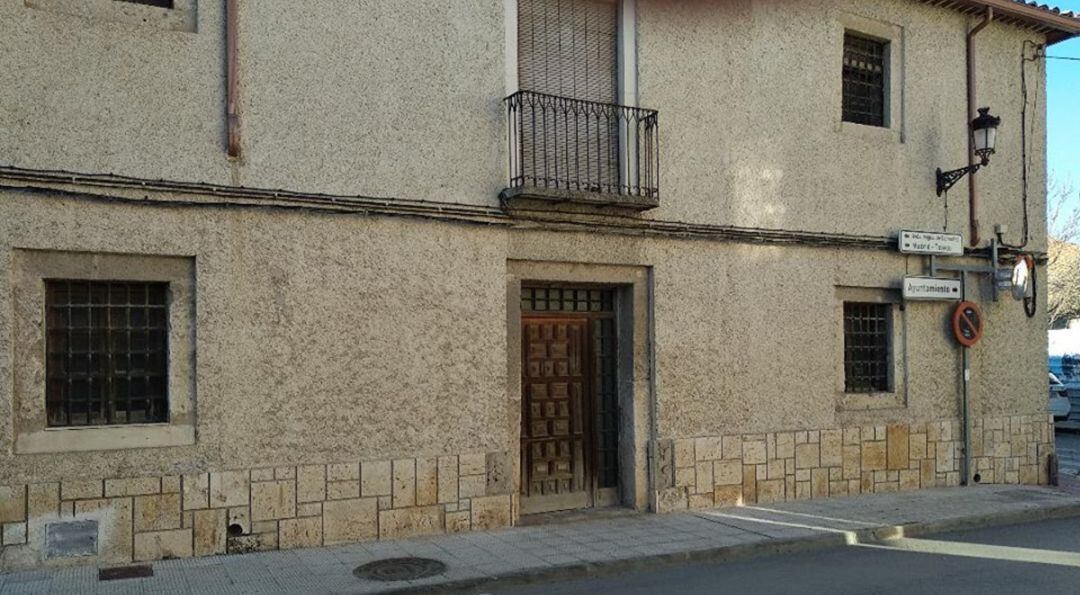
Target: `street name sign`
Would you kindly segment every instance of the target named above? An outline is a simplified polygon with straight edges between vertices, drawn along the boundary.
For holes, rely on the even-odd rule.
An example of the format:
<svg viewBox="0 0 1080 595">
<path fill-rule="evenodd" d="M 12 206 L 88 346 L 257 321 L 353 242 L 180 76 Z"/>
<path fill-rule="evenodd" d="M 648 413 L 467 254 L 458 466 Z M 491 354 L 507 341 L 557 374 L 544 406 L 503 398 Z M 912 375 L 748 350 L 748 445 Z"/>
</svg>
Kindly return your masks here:
<svg viewBox="0 0 1080 595">
<path fill-rule="evenodd" d="M 958 279 L 927 277 L 905 277 L 903 285 L 903 299 L 908 300 L 960 301 L 962 297 L 961 281 Z"/>
<path fill-rule="evenodd" d="M 947 233 L 903 230 L 899 233 L 898 244 L 901 253 L 933 255 L 945 255 L 962 256 L 964 252 L 962 235 Z"/>
</svg>

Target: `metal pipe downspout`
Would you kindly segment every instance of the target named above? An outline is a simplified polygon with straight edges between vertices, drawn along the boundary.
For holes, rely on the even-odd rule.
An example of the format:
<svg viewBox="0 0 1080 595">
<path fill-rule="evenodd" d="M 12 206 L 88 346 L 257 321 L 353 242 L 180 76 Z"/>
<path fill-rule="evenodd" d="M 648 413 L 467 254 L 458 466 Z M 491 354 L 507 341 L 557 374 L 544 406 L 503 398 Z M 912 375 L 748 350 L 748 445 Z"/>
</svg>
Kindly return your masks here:
<svg viewBox="0 0 1080 595">
<path fill-rule="evenodd" d="M 976 57 L 974 37 L 992 22 L 994 15 L 994 9 L 988 6 L 987 11 L 982 21 L 968 32 L 966 40 L 967 72 L 967 108 L 968 114 L 966 124 L 976 117 Z M 979 225 L 979 196 L 977 190 L 977 172 L 972 172 L 969 176 L 969 212 L 970 246 L 977 247 L 981 240 Z M 968 137 L 968 148 L 969 164 L 973 165 L 977 162 L 974 152 L 974 140 L 969 130 Z"/>
<path fill-rule="evenodd" d="M 240 122 L 238 110 L 237 59 L 238 13 L 237 0 L 226 0 L 226 84 L 227 96 L 226 100 L 227 132 L 227 153 L 230 158 L 237 158 L 241 157 L 240 132 Z"/>
<path fill-rule="evenodd" d="M 961 484 L 966 486 L 971 484 L 971 450 L 969 424 L 970 420 L 970 356 L 968 348 L 962 346 L 962 392 L 961 409 L 962 425 L 961 429 L 963 450 Z M 974 37 L 993 21 L 995 11 L 989 5 L 983 20 L 970 30 L 966 37 L 967 97 L 967 123 L 974 119 L 977 111 L 976 82 L 976 55 Z M 979 196 L 977 186 L 977 172 L 972 172 L 969 177 L 969 218 L 970 246 L 977 247 L 981 241 L 979 221 Z M 968 148 L 969 166 L 976 163 L 973 136 L 969 130 L 968 135 Z M 961 273 L 963 299 L 967 300 L 967 273 Z"/>
<path fill-rule="evenodd" d="M 970 433 L 969 429 L 970 417 L 969 395 L 971 374 L 969 348 L 961 345 L 962 359 L 962 399 L 961 404 L 962 424 L 961 428 L 963 451 L 963 455 L 961 463 L 961 485 L 967 486 L 971 484 L 971 462 Z M 961 292 L 963 300 L 967 300 L 967 272 L 961 272 Z"/>
<path fill-rule="evenodd" d="M 649 267 L 647 273 L 648 358 L 649 390 L 649 441 L 647 449 L 649 504 L 652 512 L 658 512 L 658 439 L 656 361 L 655 287 L 655 280 L 653 267 Z"/>
</svg>

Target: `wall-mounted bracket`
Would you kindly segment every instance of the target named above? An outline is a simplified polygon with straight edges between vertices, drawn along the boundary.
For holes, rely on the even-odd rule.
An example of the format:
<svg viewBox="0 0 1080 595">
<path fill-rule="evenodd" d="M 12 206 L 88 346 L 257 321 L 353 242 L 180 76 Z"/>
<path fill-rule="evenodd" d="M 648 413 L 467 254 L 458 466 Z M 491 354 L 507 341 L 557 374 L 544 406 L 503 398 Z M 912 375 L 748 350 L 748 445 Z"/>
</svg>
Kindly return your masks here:
<svg viewBox="0 0 1080 595">
<path fill-rule="evenodd" d="M 942 171 L 939 167 L 936 171 L 936 193 L 939 197 L 946 192 L 961 179 L 965 176 L 976 172 L 983 166 L 979 162 L 966 167 L 948 171 Z"/>
<path fill-rule="evenodd" d="M 939 271 L 967 273 L 986 274 L 992 276 L 993 300 L 995 302 L 999 300 L 996 278 L 999 246 L 997 241 L 992 239 L 990 244 L 991 252 L 990 265 L 963 265 L 942 263 L 937 260 L 942 257 L 934 255 L 929 255 L 930 273 L 931 277 L 937 276 Z"/>
</svg>

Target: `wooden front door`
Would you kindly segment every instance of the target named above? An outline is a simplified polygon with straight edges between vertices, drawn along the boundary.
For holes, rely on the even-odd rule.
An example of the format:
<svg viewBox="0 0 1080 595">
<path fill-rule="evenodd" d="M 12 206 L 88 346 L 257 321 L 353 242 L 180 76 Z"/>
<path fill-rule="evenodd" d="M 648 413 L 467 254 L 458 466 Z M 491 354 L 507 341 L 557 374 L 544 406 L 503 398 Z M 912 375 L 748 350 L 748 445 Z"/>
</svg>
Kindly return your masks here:
<svg viewBox="0 0 1080 595">
<path fill-rule="evenodd" d="M 522 317 L 523 364 L 522 369 L 523 404 L 521 438 L 522 474 L 522 514 L 590 507 L 593 503 L 592 476 L 593 470 L 589 394 L 593 383 L 589 361 L 589 319 L 582 317 Z"/>
<path fill-rule="evenodd" d="M 521 293 L 522 335 L 521 514 L 527 514 L 599 506 L 619 504 L 619 400 L 616 292 L 611 288 L 592 286 L 526 286 Z"/>
</svg>

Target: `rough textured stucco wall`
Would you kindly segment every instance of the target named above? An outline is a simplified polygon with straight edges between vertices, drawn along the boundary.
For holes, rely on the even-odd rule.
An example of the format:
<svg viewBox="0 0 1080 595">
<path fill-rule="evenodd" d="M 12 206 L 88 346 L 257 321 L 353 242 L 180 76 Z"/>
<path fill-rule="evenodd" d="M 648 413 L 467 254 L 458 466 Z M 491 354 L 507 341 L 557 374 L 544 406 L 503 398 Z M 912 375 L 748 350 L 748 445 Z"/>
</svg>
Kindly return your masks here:
<svg viewBox="0 0 1080 595">
<path fill-rule="evenodd" d="M 782 247 L 569 233 L 515 232 L 510 235 L 510 258 L 526 260 L 654 266 L 659 431 L 662 438 L 784 431 L 871 424 L 905 423 L 958 417 L 960 356 L 947 324 L 952 306 L 939 302 L 907 305 L 907 406 L 867 411 L 837 410 L 842 391 L 842 328 L 837 309 L 837 286 L 898 290 L 903 276 L 926 274 L 922 258 L 874 251 L 786 246 Z M 968 293 L 982 305 L 987 322 L 986 336 L 972 351 L 972 415 L 1046 415 L 1044 302 L 1036 319 L 1026 319 L 1020 304 L 1007 297 L 993 304 L 987 281 L 976 282 L 972 276 Z M 898 338 L 893 348 L 906 348 Z"/>
<path fill-rule="evenodd" d="M 59 169 L 149 177 L 228 183 L 230 171 L 222 149 L 225 93 L 222 2 L 199 1 L 199 30 L 193 33 L 72 16 L 50 10 L 30 8 L 21 0 L 0 0 L 0 132 L 0 163 L 29 168 Z"/>
<path fill-rule="evenodd" d="M 131 208 L 84 201 L 32 198 L 4 193 L 0 213 L 0 265 L 10 268 L 12 248 L 185 255 L 196 257 L 197 446 L 191 447 L 40 456 L 12 456 L 11 296 L 10 275 L 0 275 L 0 473 L 0 483 L 79 477 L 90 477 L 306 462 L 324 462 L 501 450 L 507 446 L 505 383 L 505 242 L 503 233 L 480 228 L 417 224 L 409 220 L 251 210 Z"/>
<path fill-rule="evenodd" d="M 973 21 L 947 10 L 901 0 L 739 0 L 731 2 L 639 0 L 639 104 L 661 112 L 662 205 L 651 217 L 740 226 L 886 235 L 905 227 L 941 229 L 944 222 L 944 200 L 934 195 L 934 168 L 953 169 L 966 164 L 967 138 L 964 32 Z M 1022 41 L 1039 37 L 1016 28 L 994 25 L 979 36 L 979 101 L 1003 119 L 998 154 L 982 176 L 984 238 L 989 237 L 994 223 L 1008 223 L 1015 231 L 1009 241 L 1018 242 L 1020 220 L 1020 53 Z M 902 27 L 903 109 L 901 135 L 870 127 L 841 125 L 842 20 L 850 14 Z M 1045 102 L 1040 69 L 1029 69 L 1032 96 L 1039 100 L 1029 148 L 1032 230 L 1041 230 Z M 949 230 L 967 233 L 967 183 L 955 186 L 949 200 Z"/>
<path fill-rule="evenodd" d="M 937 303 L 907 305 L 907 341 L 893 344 L 908 360 L 907 406 L 866 412 L 840 411 L 842 355 L 837 287 L 895 288 L 904 274 L 922 274 L 921 259 L 883 252 L 534 231 L 513 231 L 399 219 L 275 210 L 132 206 L 8 191 L 0 202 L 0 265 L 10 269 L 12 248 L 194 256 L 196 264 L 197 445 L 190 447 L 53 455 L 13 455 L 12 340 L 10 275 L 0 276 L 0 397 L 0 484 L 72 478 L 181 473 L 214 468 L 377 459 L 513 449 L 515 432 L 507 396 L 506 259 L 572 263 L 586 276 L 591 264 L 651 266 L 654 274 L 660 436 L 664 439 L 953 419 L 958 415 L 958 354 L 947 332 L 948 305 Z M 979 291 L 989 331 L 973 352 L 972 412 L 976 415 L 1045 415 L 1045 339 L 1042 319 L 1028 320 L 1017 302 L 990 303 L 985 283 Z"/>
<path fill-rule="evenodd" d="M 504 21 L 501 2 L 363 1 L 359 2 L 266 0 L 240 6 L 239 72 L 244 159 L 230 164 L 224 156 L 224 2 L 198 1 L 198 32 L 182 32 L 78 17 L 23 5 L 23 0 L 0 1 L 0 131 L 0 164 L 311 191 L 493 204 L 504 181 L 505 153 L 502 122 Z"/>
<path fill-rule="evenodd" d="M 941 302 L 907 304 L 906 347 L 897 328 L 894 351 L 904 355 L 908 365 L 906 406 L 864 411 L 839 408 L 842 395 L 843 338 L 835 287 L 897 288 L 905 274 L 924 274 L 922 259 L 883 252 L 859 252 L 835 249 L 746 246 L 699 243 L 692 251 L 677 243 L 655 247 L 658 392 L 660 404 L 660 431 L 662 437 L 712 435 L 741 431 L 753 433 L 880 423 L 905 423 L 959 416 L 961 358 L 947 325 L 952 306 Z M 987 282 L 982 280 L 978 299 L 987 321 L 987 334 L 972 351 L 972 412 L 981 415 L 1046 415 L 1045 318 L 1026 319 L 1020 304 L 1007 297 L 993 304 Z M 973 275 L 969 283 L 972 297 L 979 294 Z"/>
<path fill-rule="evenodd" d="M 244 31 L 240 59 L 247 155 L 242 177 L 246 185 L 318 189 L 323 191 L 482 204 L 494 204 L 505 170 L 502 97 L 504 82 L 502 1 L 389 1 L 382 0 L 297 2 L 278 0 L 245 9 L 240 26 Z"/>
<path fill-rule="evenodd" d="M 21 0 L 0 1 L 0 150 L 0 163 L 296 190 L 425 199 L 493 205 L 504 180 L 506 146 L 503 121 L 505 19 L 502 2 L 399 2 L 267 1 L 241 7 L 239 68 L 245 159 L 231 164 L 223 157 L 224 65 L 222 2 L 198 2 L 198 32 L 179 32 L 82 18 L 26 7 Z M 953 12 L 905 0 L 739 0 L 728 2 L 638 0 L 639 104 L 661 111 L 662 207 L 646 217 L 702 223 L 884 235 L 903 227 L 938 229 L 944 224 L 944 201 L 933 195 L 933 168 L 963 166 L 966 149 L 964 34 L 969 20 Z M 841 18 L 859 15 L 903 28 L 903 135 L 840 124 Z M 1000 221 L 1011 225 L 1011 242 L 1020 241 L 1019 57 L 1022 40 L 1035 37 L 1017 28 L 994 25 L 979 36 L 979 100 L 1003 118 L 998 155 L 982 176 L 984 236 Z M 1032 229 L 1042 229 L 1045 95 L 1038 66 L 1030 71 L 1035 116 L 1030 156 Z M 966 232 L 966 182 L 958 184 L 950 197 L 949 230 Z"/>
</svg>

